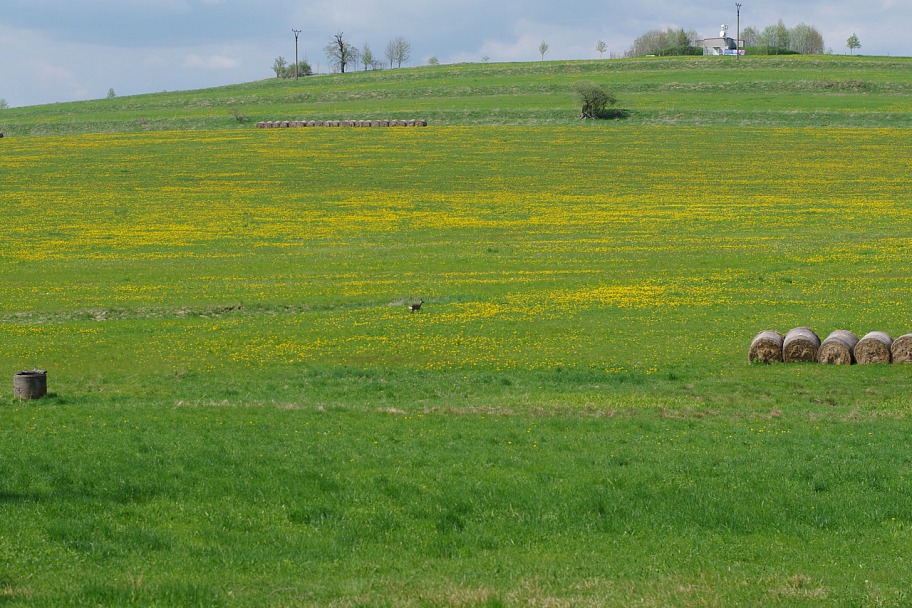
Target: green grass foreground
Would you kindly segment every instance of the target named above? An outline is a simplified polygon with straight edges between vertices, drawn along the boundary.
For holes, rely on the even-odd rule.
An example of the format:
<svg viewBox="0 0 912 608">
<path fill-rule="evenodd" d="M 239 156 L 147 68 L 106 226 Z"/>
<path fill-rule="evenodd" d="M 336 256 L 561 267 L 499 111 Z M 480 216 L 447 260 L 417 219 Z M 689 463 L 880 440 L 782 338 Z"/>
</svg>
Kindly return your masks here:
<svg viewBox="0 0 912 608">
<path fill-rule="evenodd" d="M 584 62 L 632 72 L 628 94 L 646 87 L 648 66 L 668 118 L 687 105 L 690 118 L 674 126 L 651 124 L 642 116 L 603 123 L 527 126 L 432 126 L 423 129 L 258 129 L 218 123 L 229 101 L 215 91 L 187 94 L 220 106 L 198 124 L 209 129 L 93 134 L 91 131 L 135 130 L 127 105 L 88 123 L 93 103 L 0 112 L 0 122 L 16 115 L 21 134 L 0 140 L 0 370 L 10 383 L 0 400 L 0 606 L 879 606 L 909 604 L 912 529 L 912 366 L 747 365 L 749 340 L 759 330 L 811 325 L 823 336 L 837 328 L 910 333 L 911 148 L 902 59 L 769 59 L 770 123 L 754 121 L 756 104 L 702 113 L 730 63 Z M 352 76 L 347 85 L 364 87 L 464 70 L 479 79 L 560 78 L 574 64 L 429 68 Z M 497 100 L 479 91 L 461 98 L 491 122 L 505 122 L 493 103 L 535 116 L 526 88 Z M 11 396 L 11 377 L 19 369 L 48 368 L 50 396 L 20 403 Z M 415 113 L 414 96 L 431 85 L 402 85 L 363 111 Z M 271 114 L 269 93 L 290 95 L 289 81 L 250 84 L 251 99 Z M 180 94 L 111 100 L 136 106 L 137 115 L 180 101 Z M 352 114 L 360 100 L 341 98 L 331 111 Z M 698 81 L 696 97 L 670 93 Z M 409 313 L 407 304 L 424 298 L 421 313 Z"/>
<path fill-rule="evenodd" d="M 40 404 L 4 405 L 1 506 L 5 531 L 0 549 L 0 596 L 4 605 L 54 606 L 141 605 L 210 606 L 498 606 L 901 605 L 908 602 L 910 520 L 908 423 L 893 416 L 844 418 L 822 411 L 749 415 L 727 413 L 675 415 L 652 410 L 550 414 L 496 410 L 461 412 L 457 400 L 446 411 L 377 411 L 350 406 L 170 406 L 128 401 L 115 406 L 54 398 Z"/>
</svg>

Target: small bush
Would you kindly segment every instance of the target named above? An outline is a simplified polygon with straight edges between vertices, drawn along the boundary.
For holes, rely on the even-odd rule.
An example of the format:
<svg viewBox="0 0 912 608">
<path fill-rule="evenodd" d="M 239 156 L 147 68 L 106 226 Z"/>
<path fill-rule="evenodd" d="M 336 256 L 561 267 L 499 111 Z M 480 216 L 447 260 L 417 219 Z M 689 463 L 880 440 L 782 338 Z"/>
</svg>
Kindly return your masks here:
<svg viewBox="0 0 912 608">
<path fill-rule="evenodd" d="M 801 54 L 796 51 L 790 50 L 786 48 L 762 46 L 750 46 L 745 48 L 745 55 L 792 55 Z"/>
<path fill-rule="evenodd" d="M 702 55 L 703 51 L 702 47 L 692 46 L 678 46 L 674 47 L 670 47 L 655 53 L 660 56 L 693 56 Z"/>
<path fill-rule="evenodd" d="M 577 99 L 582 105 L 580 119 L 590 119 L 607 118 L 607 110 L 608 106 L 616 104 L 617 100 L 614 94 L 600 85 L 590 81 L 579 81 L 570 86 L 572 89 Z"/>
</svg>

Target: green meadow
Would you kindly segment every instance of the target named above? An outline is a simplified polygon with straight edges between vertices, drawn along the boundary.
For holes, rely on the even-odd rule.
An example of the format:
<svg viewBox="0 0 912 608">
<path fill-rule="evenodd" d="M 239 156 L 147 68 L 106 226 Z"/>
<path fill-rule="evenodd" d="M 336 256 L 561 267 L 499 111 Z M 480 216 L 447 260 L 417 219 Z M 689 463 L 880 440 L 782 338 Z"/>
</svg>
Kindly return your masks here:
<svg viewBox="0 0 912 608">
<path fill-rule="evenodd" d="M 0 365 L 10 385 L 0 400 L 0 606 L 892 606 L 910 603 L 912 519 L 911 365 L 748 365 L 749 340 L 760 330 L 812 326 L 822 338 L 834 329 L 912 333 L 910 309 L 912 64 L 908 58 L 828 57 L 627 60 L 443 66 L 258 82 L 215 89 L 0 110 L 0 303 Z M 427 128 L 256 129 L 254 122 L 283 118 L 427 118 Z M 583 78 L 603 83 L 619 96 L 618 119 L 579 123 L 569 84 Z M 31 368 L 48 369 L 49 397 L 21 402 L 12 396 L 12 374 Z"/>
</svg>

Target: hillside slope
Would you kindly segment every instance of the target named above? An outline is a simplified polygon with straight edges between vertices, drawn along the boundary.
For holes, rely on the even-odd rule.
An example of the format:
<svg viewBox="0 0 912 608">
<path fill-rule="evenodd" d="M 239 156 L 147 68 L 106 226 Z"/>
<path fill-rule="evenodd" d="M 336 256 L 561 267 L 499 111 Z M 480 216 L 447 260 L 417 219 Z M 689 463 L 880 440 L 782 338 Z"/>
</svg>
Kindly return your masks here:
<svg viewBox="0 0 912 608">
<path fill-rule="evenodd" d="M 634 124 L 810 126 L 912 127 L 912 58 L 822 56 L 728 58 L 653 58 L 496 64 L 465 64 L 312 76 L 297 81 L 273 79 L 216 88 L 0 110 L 0 130 L 9 135 L 37 135 L 164 130 L 251 128 L 256 120 L 303 119 L 425 118 L 435 125 L 563 125 L 577 123 L 577 106 L 570 92 L 570 83 L 587 78 L 616 91 L 623 118 L 615 122 Z M 248 121 L 238 121 L 235 115 L 247 117 Z"/>
</svg>

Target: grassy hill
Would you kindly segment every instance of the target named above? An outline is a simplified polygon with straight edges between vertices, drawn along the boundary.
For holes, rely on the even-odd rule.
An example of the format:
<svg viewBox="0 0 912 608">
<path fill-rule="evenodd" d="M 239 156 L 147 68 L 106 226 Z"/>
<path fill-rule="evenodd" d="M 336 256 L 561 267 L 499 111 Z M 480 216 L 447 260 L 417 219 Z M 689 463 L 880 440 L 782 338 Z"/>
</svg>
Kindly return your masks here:
<svg viewBox="0 0 912 608">
<path fill-rule="evenodd" d="M 96 132 L 133 132 L 153 130 L 246 128 L 233 117 L 234 110 L 253 121 L 301 118 L 326 119 L 408 118 L 423 117 L 437 125 L 574 125 L 578 113 L 569 86 L 580 78 L 596 81 L 616 92 L 627 117 L 622 122 L 633 125 L 681 124 L 694 125 L 718 123 L 777 126 L 912 126 L 912 59 L 854 56 L 747 57 L 740 58 L 690 57 L 500 64 L 467 64 L 312 76 L 296 81 L 275 79 L 198 91 L 170 92 L 92 101 L 0 110 L 0 129 L 10 136 Z"/>
</svg>

